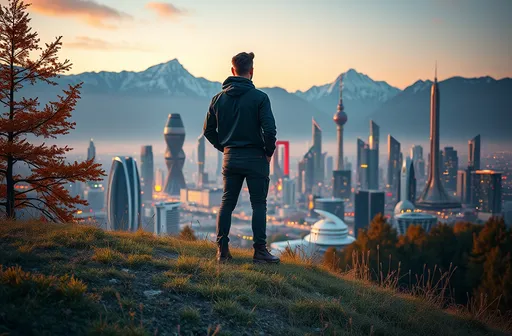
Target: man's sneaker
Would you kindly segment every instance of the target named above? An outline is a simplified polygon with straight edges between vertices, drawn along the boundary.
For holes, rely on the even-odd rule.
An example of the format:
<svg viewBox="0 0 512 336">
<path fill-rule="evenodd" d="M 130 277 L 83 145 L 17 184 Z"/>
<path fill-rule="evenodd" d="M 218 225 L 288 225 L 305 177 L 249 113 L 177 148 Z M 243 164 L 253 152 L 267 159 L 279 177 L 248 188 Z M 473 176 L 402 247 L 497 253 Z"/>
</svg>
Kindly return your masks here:
<svg viewBox="0 0 512 336">
<path fill-rule="evenodd" d="M 272 255 L 267 249 L 265 245 L 261 245 L 257 246 L 254 246 L 254 250 L 253 263 L 268 263 L 275 264 L 280 262 L 280 259 L 277 257 Z"/>
<path fill-rule="evenodd" d="M 219 244 L 216 258 L 219 263 L 226 263 L 232 260 L 232 256 L 230 253 L 229 248 L 227 244 Z"/>
</svg>

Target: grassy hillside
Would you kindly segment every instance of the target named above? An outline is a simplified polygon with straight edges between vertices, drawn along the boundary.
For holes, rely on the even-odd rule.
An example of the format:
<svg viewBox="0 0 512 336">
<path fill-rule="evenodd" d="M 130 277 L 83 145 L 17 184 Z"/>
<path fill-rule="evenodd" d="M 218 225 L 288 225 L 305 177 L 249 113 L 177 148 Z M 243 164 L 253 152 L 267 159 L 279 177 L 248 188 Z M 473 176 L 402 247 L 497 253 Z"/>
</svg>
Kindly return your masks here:
<svg viewBox="0 0 512 336">
<path fill-rule="evenodd" d="M 250 250 L 234 250 L 235 263 L 227 265 L 219 265 L 214 262 L 215 246 L 207 241 L 187 241 L 174 238 L 156 238 L 144 232 L 135 233 L 107 232 L 89 226 L 36 223 L 5 223 L 0 223 L 0 308 L 0 335 L 79 335 L 83 334 L 104 335 L 302 335 L 500 335 L 483 324 L 459 315 L 448 313 L 412 297 L 404 296 L 357 281 L 348 280 L 301 261 L 286 259 L 279 265 L 252 265 Z"/>
</svg>

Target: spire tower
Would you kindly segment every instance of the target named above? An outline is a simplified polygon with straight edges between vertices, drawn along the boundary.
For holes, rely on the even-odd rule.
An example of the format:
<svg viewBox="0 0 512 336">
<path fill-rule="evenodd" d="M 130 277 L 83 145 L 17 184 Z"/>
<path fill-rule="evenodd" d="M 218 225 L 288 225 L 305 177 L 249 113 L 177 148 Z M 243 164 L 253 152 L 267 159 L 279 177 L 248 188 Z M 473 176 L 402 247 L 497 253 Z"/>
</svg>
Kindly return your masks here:
<svg viewBox="0 0 512 336">
<path fill-rule="evenodd" d="M 440 155 L 439 148 L 440 136 L 439 132 L 440 126 L 440 95 L 437 80 L 437 63 L 436 61 L 435 79 L 431 89 L 431 102 L 430 125 L 430 157 L 427 183 L 417 202 L 417 208 L 425 210 L 441 210 L 455 208 L 460 208 L 461 205 L 450 197 L 442 185 L 440 173 Z"/>
</svg>

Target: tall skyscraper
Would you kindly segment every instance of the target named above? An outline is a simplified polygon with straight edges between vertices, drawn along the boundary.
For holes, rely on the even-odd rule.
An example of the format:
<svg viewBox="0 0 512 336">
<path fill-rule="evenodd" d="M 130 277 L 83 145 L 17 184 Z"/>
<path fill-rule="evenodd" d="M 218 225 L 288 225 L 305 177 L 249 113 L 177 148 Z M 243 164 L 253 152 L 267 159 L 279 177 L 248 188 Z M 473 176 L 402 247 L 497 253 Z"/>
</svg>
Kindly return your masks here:
<svg viewBox="0 0 512 336">
<path fill-rule="evenodd" d="M 134 231 L 139 228 L 141 221 L 141 203 L 140 180 L 135 160 L 131 157 L 115 157 L 113 159 L 109 179 L 107 197 L 107 224 L 109 230 L 121 230 Z"/>
<path fill-rule="evenodd" d="M 474 179 L 472 176 L 475 172 L 469 167 L 464 170 L 459 170 L 457 174 L 457 201 L 461 202 L 461 204 L 472 204 L 472 199 L 471 195 L 472 191 L 472 182 Z"/>
<path fill-rule="evenodd" d="M 295 181 L 291 179 L 288 177 L 284 177 L 282 181 L 283 199 L 283 203 L 284 205 L 293 206 L 295 205 L 295 196 L 296 192 L 295 187 Z"/>
<path fill-rule="evenodd" d="M 476 208 L 478 212 L 488 213 L 494 215 L 502 213 L 502 174 L 492 170 L 478 170 L 473 174 L 476 200 Z"/>
<path fill-rule="evenodd" d="M 186 182 L 182 171 L 185 160 L 185 154 L 183 150 L 183 146 L 185 138 L 185 129 L 180 114 L 169 114 L 167 122 L 164 131 L 164 136 L 167 146 L 165 156 L 165 161 L 169 171 L 167 177 L 164 190 L 168 195 L 179 196 L 181 188 L 186 188 Z"/>
<path fill-rule="evenodd" d="M 314 156 L 314 183 L 316 184 L 320 183 L 324 183 L 324 173 L 325 155 L 322 151 L 322 131 L 320 127 L 317 122 L 313 118 L 312 123 L 312 135 L 313 141 L 312 152 Z"/>
<path fill-rule="evenodd" d="M 304 195 L 311 194 L 315 183 L 314 176 L 315 166 L 314 155 L 310 149 L 304 156 L 300 162 L 299 160 L 298 169 L 298 187 L 299 193 Z"/>
<path fill-rule="evenodd" d="M 428 210 L 441 210 L 460 207 L 460 203 L 450 197 L 444 188 L 441 180 L 440 171 L 440 161 L 439 144 L 440 136 L 439 132 L 440 110 L 440 98 L 437 80 L 437 67 L 434 83 L 432 84 L 431 95 L 430 128 L 430 158 L 427 183 L 416 204 L 419 209 Z"/>
<path fill-rule="evenodd" d="M 142 201 L 151 201 L 154 183 L 154 161 L 152 148 L 151 144 L 147 146 L 141 146 L 141 177 Z"/>
<path fill-rule="evenodd" d="M 299 162 L 298 172 L 299 180 L 299 192 L 308 194 L 312 192 L 314 186 L 315 186 L 319 183 L 324 183 L 324 169 L 325 155 L 322 151 L 322 131 L 317 123 L 313 118 L 312 123 L 312 136 L 313 144 L 305 155 Z"/>
<path fill-rule="evenodd" d="M 356 169 L 357 189 L 367 189 L 367 175 L 368 169 L 367 154 L 368 148 L 366 143 L 362 139 L 358 138 L 357 141 L 357 165 Z"/>
<path fill-rule="evenodd" d="M 442 178 L 445 187 L 447 191 L 451 192 L 452 194 L 456 191 L 457 187 L 458 158 L 457 151 L 452 147 L 445 147 L 442 156 L 442 168 L 443 166 Z"/>
<path fill-rule="evenodd" d="M 425 162 L 423 154 L 423 147 L 419 145 L 413 145 L 411 149 L 411 155 L 413 162 L 415 171 L 417 178 L 422 179 L 425 177 Z"/>
<path fill-rule="evenodd" d="M 469 149 L 468 154 L 469 152 L 468 159 L 468 166 L 472 167 L 475 170 L 479 170 L 481 169 L 480 165 L 481 149 L 481 139 L 479 134 L 472 139 L 468 141 L 468 145 Z"/>
<path fill-rule="evenodd" d="M 387 181 L 387 185 L 389 189 L 392 193 L 397 202 L 399 199 L 399 191 L 401 164 L 401 159 L 400 161 L 401 153 L 401 147 L 400 143 L 395 138 L 388 134 L 388 160 Z"/>
<path fill-rule="evenodd" d="M 203 134 L 200 134 L 202 135 L 198 138 L 197 149 L 197 153 L 198 175 L 198 179 L 197 183 L 198 187 L 202 188 L 208 184 L 208 175 L 205 171 L 205 161 L 206 157 L 205 152 L 205 138 Z"/>
<path fill-rule="evenodd" d="M 367 153 L 368 177 L 368 189 L 372 189 L 377 190 L 379 189 L 379 145 L 380 127 L 372 120 L 370 120 L 370 134 L 368 143 L 369 149 Z"/>
<path fill-rule="evenodd" d="M 400 181 L 399 186 L 400 184 L 399 201 L 408 201 L 414 205 L 416 198 L 416 181 L 414 165 L 412 160 L 410 157 L 406 157 L 403 161 L 402 167 L 400 175 Z"/>
<path fill-rule="evenodd" d="M 93 140 L 94 139 L 90 139 L 89 148 L 88 146 L 87 155 L 87 160 L 89 160 L 94 159 L 96 155 L 96 151 L 95 146 Z"/>
<path fill-rule="evenodd" d="M 354 235 L 357 239 L 358 230 L 368 228 L 373 218 L 378 214 L 384 214 L 385 196 L 383 191 L 371 190 L 358 190 L 355 195 L 355 207 L 354 230 Z"/>
</svg>

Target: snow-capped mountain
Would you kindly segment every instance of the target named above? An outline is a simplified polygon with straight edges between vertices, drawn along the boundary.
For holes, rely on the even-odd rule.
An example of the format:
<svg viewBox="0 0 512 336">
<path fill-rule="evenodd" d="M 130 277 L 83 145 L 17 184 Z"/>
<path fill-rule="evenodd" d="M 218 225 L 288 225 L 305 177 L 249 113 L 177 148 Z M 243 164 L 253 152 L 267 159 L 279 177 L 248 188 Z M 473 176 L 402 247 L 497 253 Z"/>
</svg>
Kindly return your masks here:
<svg viewBox="0 0 512 336">
<path fill-rule="evenodd" d="M 90 72 L 58 78 L 59 84 L 71 84 L 84 82 L 80 100 L 72 117 L 76 124 L 76 130 L 72 133 L 73 138 L 116 138 L 123 137 L 145 139 L 149 136 L 160 137 L 168 113 L 181 113 L 188 135 L 199 136 L 211 97 L 220 91 L 221 83 L 194 77 L 175 59 L 138 72 Z M 348 119 L 345 130 L 347 136 L 366 136 L 368 132 L 368 121 L 371 117 L 381 126 L 382 134 L 389 133 L 402 137 L 412 135 L 428 139 L 430 93 L 431 81 L 418 80 L 403 91 L 351 69 L 344 74 L 343 85 L 343 100 Z M 510 138 L 509 124 L 502 120 L 509 120 L 512 107 L 512 79 L 495 80 L 489 77 L 475 78 L 453 77 L 440 83 L 441 99 L 441 132 L 447 135 L 468 137 L 473 133 L 488 137 Z M 278 127 L 278 137 L 283 138 L 310 138 L 311 116 L 321 125 L 325 139 L 334 139 L 336 131 L 332 118 L 338 104 L 340 75 L 333 83 L 314 87 L 304 92 L 291 93 L 279 87 L 261 89 L 269 95 Z M 64 86 L 37 85 L 23 88 L 27 96 L 38 96 L 43 103 L 56 97 Z M 463 123 L 465 127 L 453 127 Z"/>
<path fill-rule="evenodd" d="M 188 72 L 180 63 L 176 58 L 170 61 L 153 66 L 141 72 L 131 72 L 127 71 L 117 72 L 88 72 L 76 75 L 62 76 L 60 80 L 63 84 L 84 82 L 84 91 L 92 92 L 111 93 L 123 93 L 138 94 L 151 93 L 175 96 L 186 96 L 211 97 L 220 91 L 221 83 L 217 82 L 213 82 L 201 77 L 197 78 Z"/>
<path fill-rule="evenodd" d="M 418 80 L 410 86 L 405 89 L 404 91 L 416 93 L 427 90 L 428 91 L 430 90 L 432 83 L 432 81 L 428 80 L 424 81 L 422 80 Z"/>
<path fill-rule="evenodd" d="M 348 121 L 345 128 L 348 132 L 352 131 L 356 131 L 367 128 L 368 117 L 385 102 L 388 101 L 402 91 L 390 85 L 383 81 L 375 81 L 368 76 L 353 69 L 349 70 L 341 74 L 331 83 L 320 86 L 314 86 L 304 92 L 296 90 L 295 95 L 299 96 L 310 103 L 321 111 L 331 116 L 335 113 L 339 99 L 339 92 L 341 76 L 343 76 L 343 99 L 346 112 L 348 116 Z"/>
<path fill-rule="evenodd" d="M 314 86 L 304 92 L 300 91 L 296 91 L 295 94 L 308 101 L 312 102 L 323 99 L 330 96 L 334 96 L 338 100 L 341 75 L 343 77 L 343 100 L 350 100 L 373 99 L 384 102 L 390 99 L 400 92 L 401 90 L 390 85 L 383 81 L 375 81 L 366 75 L 367 74 L 360 73 L 353 69 L 349 69 L 348 71 L 338 76 L 334 82 L 319 86 Z"/>
</svg>

